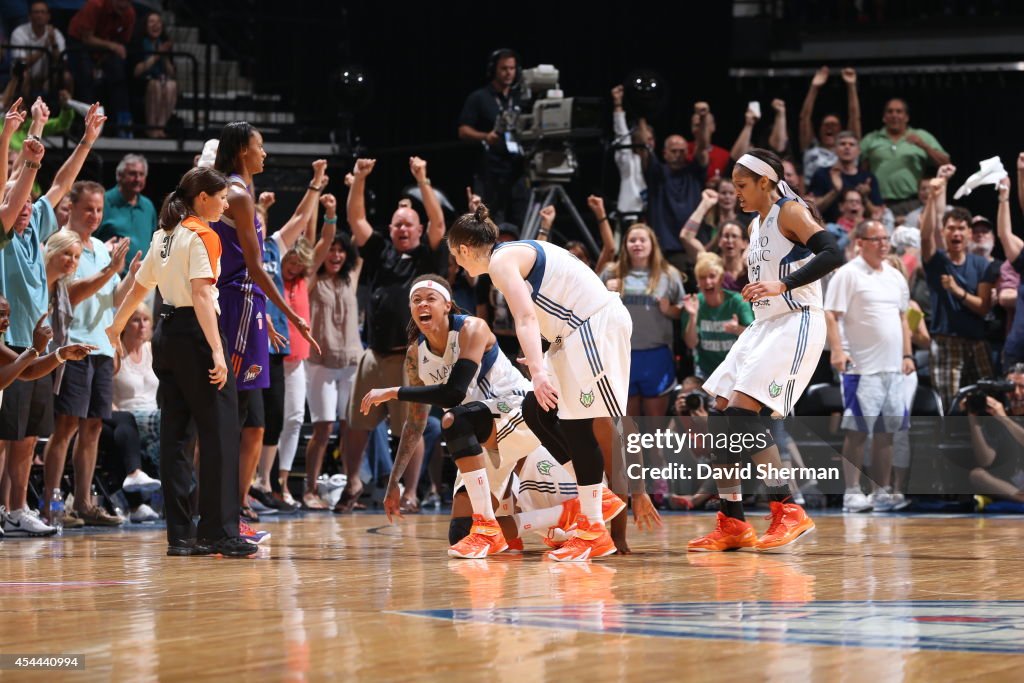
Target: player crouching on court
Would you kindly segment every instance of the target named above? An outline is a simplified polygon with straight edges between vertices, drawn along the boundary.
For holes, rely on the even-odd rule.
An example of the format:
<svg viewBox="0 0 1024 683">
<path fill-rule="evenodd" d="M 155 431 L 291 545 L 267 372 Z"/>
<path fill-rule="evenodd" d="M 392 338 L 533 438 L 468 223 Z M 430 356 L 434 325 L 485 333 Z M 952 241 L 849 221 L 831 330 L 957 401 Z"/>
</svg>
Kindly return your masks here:
<svg viewBox="0 0 1024 683">
<path fill-rule="evenodd" d="M 757 465 L 781 466 L 779 451 L 772 438 L 766 413 L 785 417 L 810 381 L 827 339 L 820 279 L 844 262 L 834 236 L 823 229 L 820 219 L 784 182 L 782 160 L 767 150 L 755 149 L 739 158 L 732 174 L 742 211 L 757 212 L 749 227 L 748 283 L 741 293 L 752 305 L 755 321 L 744 330 L 723 361 L 702 386 L 708 394 L 717 397 L 709 422 L 711 430 L 765 436 L 767 448 L 714 454 L 718 464 L 728 464 L 749 458 Z M 800 505 L 790 503 L 787 481 L 777 476 L 763 479 L 770 497 L 770 527 L 759 539 L 744 516 L 739 478 L 717 480 L 722 505 L 714 532 L 689 542 L 689 551 L 722 551 L 750 548 L 760 551 L 779 551 L 815 527 Z"/>
<path fill-rule="evenodd" d="M 365 415 L 373 406 L 395 399 L 414 402 L 404 426 L 383 505 L 390 522 L 392 514 L 401 517 L 398 483 L 414 454 L 415 446 L 424 429 L 430 404 L 448 409 L 442 420 L 442 434 L 459 471 L 449 533 L 451 557 L 480 558 L 501 552 L 524 531 L 533 530 L 552 538 L 550 546 L 567 537 L 552 528 L 571 533 L 579 508 L 573 476 L 562 464 L 570 463 L 566 446 L 556 456 L 541 448 L 539 440 L 528 428 L 522 411 L 537 403 L 531 393 L 531 384 L 500 350 L 493 332 L 482 319 L 453 311 L 452 294 L 449 284 L 437 275 L 423 275 L 410 285 L 411 320 L 405 366 L 409 386 L 373 389 L 362 398 L 361 410 Z M 621 512 L 626 505 L 607 488 L 602 488 L 602 515 L 607 522 Z M 511 486 L 514 468 L 525 458 L 523 486 Z M 524 512 L 512 518 L 513 504 L 505 494 L 514 488 Z M 499 521 L 494 508 L 505 514 Z"/>
</svg>

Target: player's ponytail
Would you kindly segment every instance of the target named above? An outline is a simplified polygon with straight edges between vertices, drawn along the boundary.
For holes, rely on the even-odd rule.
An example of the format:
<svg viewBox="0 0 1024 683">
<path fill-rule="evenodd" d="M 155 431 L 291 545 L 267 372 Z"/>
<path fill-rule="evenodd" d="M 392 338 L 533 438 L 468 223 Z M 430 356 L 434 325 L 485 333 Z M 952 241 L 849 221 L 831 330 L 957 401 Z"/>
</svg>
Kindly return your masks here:
<svg viewBox="0 0 1024 683">
<path fill-rule="evenodd" d="M 483 203 L 473 212 L 466 213 L 459 217 L 448 231 L 447 239 L 450 247 L 455 248 L 465 245 L 471 248 L 492 247 L 497 241 L 499 231 L 497 226 L 490 217 L 489 209 Z"/>
<path fill-rule="evenodd" d="M 211 196 L 223 191 L 227 187 L 228 182 L 224 175 L 211 168 L 198 167 L 189 170 L 182 178 L 177 187 L 164 199 L 159 216 L 159 227 L 166 231 L 173 231 L 176 226 L 193 211 L 193 204 L 201 192 Z"/>
</svg>

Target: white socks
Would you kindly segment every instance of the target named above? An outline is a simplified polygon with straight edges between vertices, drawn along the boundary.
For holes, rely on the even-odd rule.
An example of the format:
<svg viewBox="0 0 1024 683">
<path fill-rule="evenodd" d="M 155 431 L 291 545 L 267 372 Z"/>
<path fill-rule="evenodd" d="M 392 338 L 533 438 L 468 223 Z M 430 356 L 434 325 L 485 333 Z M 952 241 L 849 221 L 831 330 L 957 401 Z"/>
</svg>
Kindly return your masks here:
<svg viewBox="0 0 1024 683">
<path fill-rule="evenodd" d="M 486 520 L 494 520 L 495 517 L 486 469 L 480 469 L 475 471 L 462 473 L 462 478 L 469 496 L 474 514 L 480 515 Z"/>
<path fill-rule="evenodd" d="M 519 531 L 519 537 L 522 538 L 525 533 L 531 531 L 538 533 L 542 535 L 546 535 L 548 529 L 557 525 L 560 520 L 563 510 L 563 506 L 559 506 L 524 512 L 513 515 Z"/>
<path fill-rule="evenodd" d="M 602 484 L 598 484 L 585 486 L 582 485 L 578 486 L 581 514 L 587 518 L 590 523 L 594 523 L 603 524 L 602 509 Z"/>
</svg>

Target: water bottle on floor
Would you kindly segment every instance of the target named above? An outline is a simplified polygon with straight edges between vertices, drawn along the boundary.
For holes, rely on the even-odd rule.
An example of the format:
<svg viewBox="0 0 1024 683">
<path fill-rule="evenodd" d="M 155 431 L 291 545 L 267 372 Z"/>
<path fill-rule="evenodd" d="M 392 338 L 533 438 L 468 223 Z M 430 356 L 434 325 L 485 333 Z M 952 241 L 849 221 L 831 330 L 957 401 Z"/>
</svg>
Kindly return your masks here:
<svg viewBox="0 0 1024 683">
<path fill-rule="evenodd" d="M 65 514 L 65 504 L 60 487 L 53 489 L 49 504 L 49 511 L 50 525 L 56 529 L 58 534 L 62 533 Z"/>
</svg>

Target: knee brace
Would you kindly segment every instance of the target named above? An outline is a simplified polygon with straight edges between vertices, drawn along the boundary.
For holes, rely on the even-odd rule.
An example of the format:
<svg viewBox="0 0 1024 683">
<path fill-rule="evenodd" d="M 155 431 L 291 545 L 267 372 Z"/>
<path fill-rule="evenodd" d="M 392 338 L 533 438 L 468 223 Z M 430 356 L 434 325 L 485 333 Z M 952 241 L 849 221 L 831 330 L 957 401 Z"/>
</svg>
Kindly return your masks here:
<svg viewBox="0 0 1024 683">
<path fill-rule="evenodd" d="M 565 436 L 555 410 L 545 411 L 539 405 L 532 390 L 526 396 L 521 406 L 521 410 L 524 420 L 529 428 L 545 448 L 549 451 L 559 464 L 564 465 L 571 461 L 571 456 Z"/>
<path fill-rule="evenodd" d="M 604 462 L 603 455 L 593 431 L 593 419 L 580 419 L 578 420 L 565 420 L 560 422 L 563 431 L 567 442 L 573 444 L 573 463 L 579 485 L 593 485 L 601 482 L 604 471 Z"/>
<path fill-rule="evenodd" d="M 454 517 L 450 519 L 449 530 L 449 541 L 450 545 L 454 545 L 470 534 L 472 523 L 472 517 Z"/>
<path fill-rule="evenodd" d="M 480 402 L 474 402 L 468 404 L 456 406 L 447 412 L 445 417 L 451 416 L 451 425 L 447 427 L 442 426 L 442 435 L 445 440 L 448 452 L 454 460 L 464 457 L 479 455 L 484 451 L 480 444 L 488 439 L 493 429 L 493 417 L 486 405 Z"/>
<path fill-rule="evenodd" d="M 768 420 L 773 418 L 749 410 L 730 406 L 725 409 L 722 414 L 726 419 L 729 435 L 730 452 L 745 461 L 755 454 L 775 444 Z"/>
</svg>

